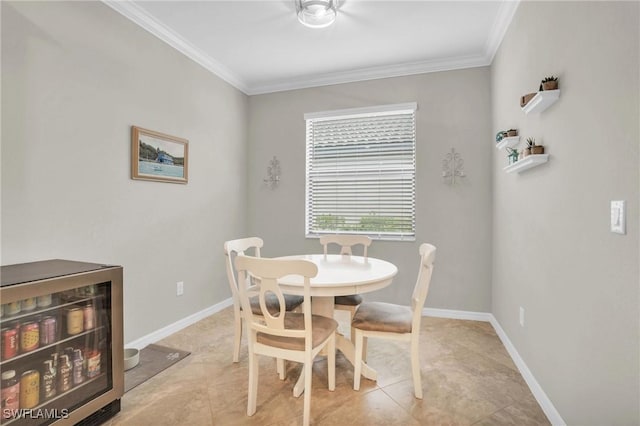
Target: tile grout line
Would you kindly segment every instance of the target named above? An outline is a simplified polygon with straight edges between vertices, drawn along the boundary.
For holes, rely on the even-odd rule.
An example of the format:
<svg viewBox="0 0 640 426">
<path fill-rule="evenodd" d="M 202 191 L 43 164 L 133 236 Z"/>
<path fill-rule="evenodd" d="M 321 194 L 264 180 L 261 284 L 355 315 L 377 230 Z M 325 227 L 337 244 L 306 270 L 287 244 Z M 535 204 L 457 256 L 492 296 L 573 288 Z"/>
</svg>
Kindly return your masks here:
<svg viewBox="0 0 640 426">
<path fill-rule="evenodd" d="M 395 385 L 404 381 L 411 381 L 411 386 L 413 390 L 413 379 L 405 379 L 392 384 L 389 384 L 383 387 L 379 387 L 383 392 L 386 395 L 403 410 L 413 419 L 419 422 L 421 421 L 412 414 L 410 409 L 407 409 L 403 406 L 394 398 L 389 393 L 385 391 L 385 388 Z M 421 402 L 424 400 L 420 400 Z"/>
</svg>

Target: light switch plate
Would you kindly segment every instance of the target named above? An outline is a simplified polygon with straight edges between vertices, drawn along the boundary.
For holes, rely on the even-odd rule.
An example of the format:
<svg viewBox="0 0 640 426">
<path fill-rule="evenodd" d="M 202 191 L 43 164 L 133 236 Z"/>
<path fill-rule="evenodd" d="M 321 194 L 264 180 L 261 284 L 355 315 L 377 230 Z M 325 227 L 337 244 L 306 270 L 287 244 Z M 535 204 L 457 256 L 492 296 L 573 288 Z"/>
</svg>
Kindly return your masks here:
<svg viewBox="0 0 640 426">
<path fill-rule="evenodd" d="M 625 200 L 619 200 L 617 201 L 611 201 L 611 232 L 621 234 L 626 234 L 626 221 Z"/>
</svg>

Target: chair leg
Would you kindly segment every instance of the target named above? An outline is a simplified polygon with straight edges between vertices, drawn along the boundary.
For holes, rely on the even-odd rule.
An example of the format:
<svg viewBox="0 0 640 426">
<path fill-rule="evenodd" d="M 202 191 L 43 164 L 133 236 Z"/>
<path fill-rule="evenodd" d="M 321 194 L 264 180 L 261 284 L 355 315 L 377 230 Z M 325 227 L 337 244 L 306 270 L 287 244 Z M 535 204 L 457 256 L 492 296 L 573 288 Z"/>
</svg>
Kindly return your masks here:
<svg viewBox="0 0 640 426">
<path fill-rule="evenodd" d="M 354 371 L 354 382 L 353 386 L 354 390 L 359 390 L 360 386 L 361 375 L 362 365 L 363 343 L 363 333 L 360 329 L 356 329 L 355 334 L 355 348 Z"/>
<path fill-rule="evenodd" d="M 368 337 L 364 336 L 363 335 L 362 352 L 362 358 L 363 362 L 366 362 L 367 360 L 368 346 Z"/>
<path fill-rule="evenodd" d="M 336 338 L 334 333 L 329 340 L 327 347 L 328 355 L 327 359 L 328 363 L 328 388 L 331 392 L 335 390 L 335 371 L 336 349 Z"/>
<path fill-rule="evenodd" d="M 285 366 L 284 359 L 278 358 L 277 357 L 276 362 L 277 371 L 280 380 L 284 380 L 285 378 Z"/>
<path fill-rule="evenodd" d="M 417 337 L 412 338 L 411 349 L 411 355 L 412 371 L 414 386 L 414 393 L 416 398 L 419 399 L 423 398 L 421 382 L 421 372 L 419 358 L 419 341 Z"/>
<path fill-rule="evenodd" d="M 258 380 L 259 375 L 258 374 L 258 360 L 256 354 L 249 352 L 249 377 L 248 398 L 247 415 L 252 416 L 256 411 L 257 394 Z"/>
<path fill-rule="evenodd" d="M 305 384 L 304 389 L 304 396 L 303 419 L 303 425 L 308 426 L 310 423 L 310 405 L 311 401 L 312 381 L 312 375 L 313 359 L 308 353 L 305 359 L 304 369 L 305 375 L 304 380 Z"/>
<path fill-rule="evenodd" d="M 233 313 L 235 317 L 234 320 L 234 335 L 233 362 L 238 364 L 239 360 L 239 356 L 241 344 L 242 330 L 242 321 L 241 314 L 239 310 Z"/>
</svg>

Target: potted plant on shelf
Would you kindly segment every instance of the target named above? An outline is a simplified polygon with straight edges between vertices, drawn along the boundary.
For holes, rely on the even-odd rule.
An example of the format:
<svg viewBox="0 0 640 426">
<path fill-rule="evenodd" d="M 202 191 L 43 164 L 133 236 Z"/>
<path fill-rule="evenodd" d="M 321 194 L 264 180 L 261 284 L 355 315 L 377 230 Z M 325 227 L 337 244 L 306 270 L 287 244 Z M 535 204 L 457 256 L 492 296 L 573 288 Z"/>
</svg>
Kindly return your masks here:
<svg viewBox="0 0 640 426">
<path fill-rule="evenodd" d="M 520 100 L 520 106 L 524 108 L 528 103 L 537 93 L 538 92 L 533 92 L 535 93 L 529 93 L 525 95 L 522 96 Z"/>
<path fill-rule="evenodd" d="M 527 138 L 526 141 L 526 146 L 524 150 L 523 151 L 523 158 L 531 154 L 531 150 L 532 146 L 535 146 L 535 139 L 531 138 Z"/>
<path fill-rule="evenodd" d="M 518 155 L 519 155 L 518 151 L 510 147 L 507 147 L 506 149 L 508 153 L 508 164 L 513 164 L 518 161 Z"/>
<path fill-rule="evenodd" d="M 526 142 L 528 147 L 529 153 L 532 155 L 540 154 L 544 154 L 544 146 L 540 145 L 536 145 L 535 140 L 534 138 L 527 138 Z"/>
<path fill-rule="evenodd" d="M 507 137 L 513 137 L 518 135 L 518 133 L 517 129 L 510 129 L 506 131 L 507 135 Z"/>
<path fill-rule="evenodd" d="M 541 82 L 542 88 L 542 90 L 546 91 L 553 90 L 557 90 L 558 88 L 558 80 L 556 76 L 549 76 L 544 78 Z"/>
</svg>

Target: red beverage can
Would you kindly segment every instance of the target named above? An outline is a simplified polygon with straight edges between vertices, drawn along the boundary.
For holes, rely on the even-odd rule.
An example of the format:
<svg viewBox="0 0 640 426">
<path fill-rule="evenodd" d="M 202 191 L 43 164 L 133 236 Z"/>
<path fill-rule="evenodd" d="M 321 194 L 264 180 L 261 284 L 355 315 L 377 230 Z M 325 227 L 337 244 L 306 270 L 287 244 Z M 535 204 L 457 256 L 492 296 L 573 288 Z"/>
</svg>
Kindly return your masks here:
<svg viewBox="0 0 640 426">
<path fill-rule="evenodd" d="M 18 332 L 17 328 L 6 328 L 1 330 L 2 348 L 2 359 L 5 360 L 9 359 L 17 355 L 19 350 L 19 345 Z"/>
<path fill-rule="evenodd" d="M 51 316 L 48 316 L 43 318 L 40 322 L 40 344 L 44 346 L 44 345 L 48 345 L 56 342 L 57 332 L 57 321 L 55 317 Z"/>
</svg>

